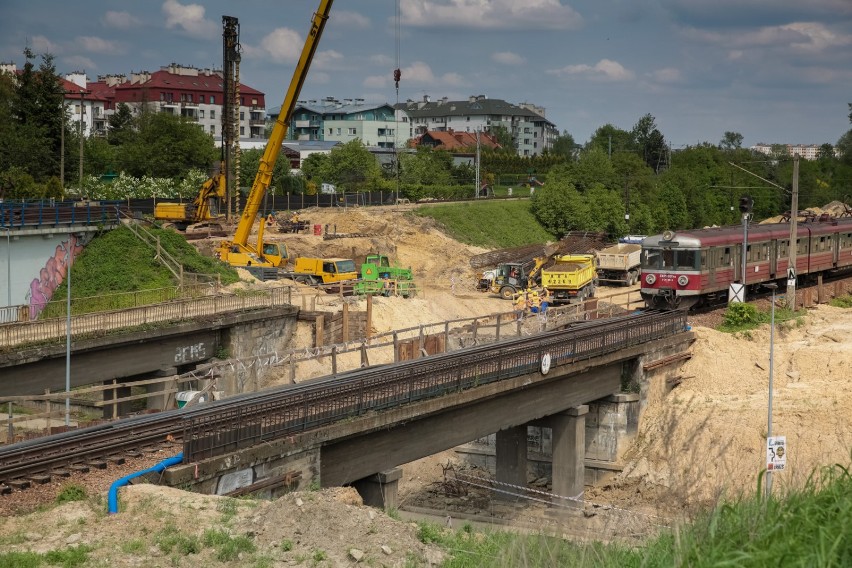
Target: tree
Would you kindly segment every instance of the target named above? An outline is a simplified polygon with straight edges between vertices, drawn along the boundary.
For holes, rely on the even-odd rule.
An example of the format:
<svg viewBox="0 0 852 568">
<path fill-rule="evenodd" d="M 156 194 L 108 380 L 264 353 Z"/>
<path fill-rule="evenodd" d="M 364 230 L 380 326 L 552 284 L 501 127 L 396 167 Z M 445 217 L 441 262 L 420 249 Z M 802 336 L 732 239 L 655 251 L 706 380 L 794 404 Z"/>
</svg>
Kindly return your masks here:
<svg viewBox="0 0 852 568">
<path fill-rule="evenodd" d="M 130 108 L 127 104 L 122 102 L 117 105 L 115 113 L 109 117 L 108 122 L 109 127 L 107 139 L 111 145 L 120 145 L 132 139 L 134 126 L 133 116 Z"/>
<path fill-rule="evenodd" d="M 303 163 L 302 168 L 308 179 L 316 183 L 331 183 L 341 189 L 349 191 L 359 191 L 370 190 L 377 186 L 382 178 L 382 172 L 377 160 L 367 149 L 360 139 L 355 139 L 347 143 L 335 147 L 326 155 L 312 154 Z"/>
<path fill-rule="evenodd" d="M 654 117 L 650 114 L 645 114 L 634 126 L 631 134 L 636 144 L 639 148 L 642 156 L 647 165 L 657 172 L 666 164 L 667 148 L 665 140 L 662 134 L 656 126 Z"/>
<path fill-rule="evenodd" d="M 723 138 L 720 142 L 720 147 L 724 150 L 731 150 L 740 149 L 742 145 L 743 135 L 737 132 L 725 131 Z"/>
<path fill-rule="evenodd" d="M 192 169 L 207 171 L 211 163 L 216 160 L 217 156 L 212 137 L 206 133 L 195 123 L 185 118 L 165 113 L 148 111 L 140 114 L 135 120 L 135 129 L 132 137 L 123 144 L 116 160 L 121 170 L 135 177 L 149 176 L 154 177 L 180 177 Z"/>
<path fill-rule="evenodd" d="M 565 130 L 562 134 L 555 139 L 551 149 L 551 153 L 569 160 L 575 159 L 577 151 L 576 144 L 574 138 Z"/>
<path fill-rule="evenodd" d="M 502 148 L 502 150 L 514 153 L 516 150 L 512 135 L 506 127 L 502 125 L 495 125 L 490 128 L 490 134 L 495 137 L 495 138 Z"/>
<path fill-rule="evenodd" d="M 259 168 L 261 159 L 265 150 L 257 148 L 258 149 L 249 149 L 241 152 L 240 163 L 240 178 L 239 183 L 241 187 L 252 187 Z M 287 178 L 290 177 L 290 168 L 288 159 L 284 156 L 279 156 L 274 165 L 270 185 L 268 191 L 274 194 L 288 191 L 284 186 L 291 187 L 293 186 Z"/>
<path fill-rule="evenodd" d="M 436 151 L 431 148 L 423 147 L 418 147 L 417 152 L 413 154 L 404 153 L 399 156 L 400 162 L 400 181 L 405 184 L 428 185 L 449 185 L 453 183 L 452 174 L 453 167 L 452 158 L 447 151 Z"/>
<path fill-rule="evenodd" d="M 596 148 L 605 152 L 608 156 L 618 152 L 633 152 L 636 150 L 634 139 L 631 133 L 609 124 L 598 128 L 584 147 L 588 150 Z"/>
<path fill-rule="evenodd" d="M 549 178 L 547 183 L 542 187 L 537 189 L 530 202 L 530 209 L 532 213 L 541 224 L 558 238 L 564 236 L 568 231 L 585 229 L 590 223 L 590 215 L 587 203 L 571 182 L 563 177 L 554 177 L 553 179 Z"/>
</svg>

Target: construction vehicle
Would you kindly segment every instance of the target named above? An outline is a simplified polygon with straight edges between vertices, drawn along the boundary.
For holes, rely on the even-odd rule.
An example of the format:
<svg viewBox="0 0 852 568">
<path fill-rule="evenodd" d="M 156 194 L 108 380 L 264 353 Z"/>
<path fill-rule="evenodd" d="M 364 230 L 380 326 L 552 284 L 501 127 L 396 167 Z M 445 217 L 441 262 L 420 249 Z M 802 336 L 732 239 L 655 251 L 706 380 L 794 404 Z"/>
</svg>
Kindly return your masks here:
<svg viewBox="0 0 852 568">
<path fill-rule="evenodd" d="M 518 262 L 500 263 L 494 271 L 495 276 L 490 282 L 490 291 L 504 299 L 511 300 L 520 292 L 540 285 L 538 275 L 543 267 L 551 260 L 552 256 L 541 256 L 524 263 Z M 484 275 L 480 280 L 480 287 L 489 280 Z"/>
<path fill-rule="evenodd" d="M 249 243 L 249 237 L 256 221 L 260 207 L 270 184 L 274 166 L 279 154 L 292 114 L 330 12 L 334 0 L 320 0 L 319 7 L 313 17 L 311 26 L 275 124 L 271 131 L 244 209 L 233 238 L 220 243 L 217 250 L 217 257 L 234 267 L 244 267 L 264 278 L 286 266 L 289 260 L 288 248 L 282 243 L 263 243 L 265 217 L 260 219 L 256 244 Z"/>
<path fill-rule="evenodd" d="M 415 295 L 416 291 L 416 286 L 413 280 L 413 269 L 391 265 L 389 258 L 385 254 L 367 254 L 365 262 L 361 264 L 361 278 L 355 285 L 354 292 L 359 295 L 370 295 L 381 294 L 387 296 L 401 296 L 405 298 Z"/>
<path fill-rule="evenodd" d="M 594 297 L 597 280 L 595 266 L 595 254 L 572 254 L 570 255 L 559 255 L 554 258 L 554 264 L 546 269 L 542 270 L 540 287 L 548 289 L 552 304 L 580 303 L 587 298 Z"/>
<path fill-rule="evenodd" d="M 291 273 L 296 281 L 311 284 L 325 284 L 352 280 L 356 280 L 358 276 L 354 261 L 350 259 L 336 258 L 321 258 L 299 257 L 295 259 L 293 272 Z"/>
<path fill-rule="evenodd" d="M 641 244 L 620 243 L 597 252 L 597 273 L 599 282 L 630 286 L 638 282 L 641 272 L 640 268 L 641 258 Z"/>
<path fill-rule="evenodd" d="M 163 202 L 156 203 L 154 210 L 154 217 L 156 221 L 172 225 L 180 231 L 186 231 L 189 226 L 210 221 L 219 218 L 219 207 L 225 197 L 225 175 L 224 164 L 220 163 L 218 172 L 204 182 L 199 192 L 193 201 L 185 203 Z"/>
</svg>

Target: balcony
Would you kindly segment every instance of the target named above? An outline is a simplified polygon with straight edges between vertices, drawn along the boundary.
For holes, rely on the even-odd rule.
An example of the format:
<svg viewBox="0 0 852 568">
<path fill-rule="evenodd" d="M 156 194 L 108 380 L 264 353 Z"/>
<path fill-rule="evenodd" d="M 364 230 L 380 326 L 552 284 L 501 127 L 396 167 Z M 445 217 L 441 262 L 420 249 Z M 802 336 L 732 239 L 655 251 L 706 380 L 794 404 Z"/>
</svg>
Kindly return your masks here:
<svg viewBox="0 0 852 568">
<path fill-rule="evenodd" d="M 249 125 L 252 126 L 265 126 L 265 120 L 263 119 L 250 119 L 249 121 Z"/>
</svg>

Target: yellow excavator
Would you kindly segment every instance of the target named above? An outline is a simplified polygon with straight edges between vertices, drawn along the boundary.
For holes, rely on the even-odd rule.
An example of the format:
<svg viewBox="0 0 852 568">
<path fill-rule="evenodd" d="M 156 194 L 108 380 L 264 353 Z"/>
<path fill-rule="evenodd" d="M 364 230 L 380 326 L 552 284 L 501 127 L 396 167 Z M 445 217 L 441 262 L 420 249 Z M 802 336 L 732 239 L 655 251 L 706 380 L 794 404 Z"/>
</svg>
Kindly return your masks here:
<svg viewBox="0 0 852 568">
<path fill-rule="evenodd" d="M 249 243 L 249 238 L 262 202 L 270 183 L 273 169 L 282 145 L 297 100 L 305 79 L 332 6 L 334 0 L 321 0 L 319 7 L 313 17 L 312 24 L 280 110 L 279 116 L 271 132 L 259 165 L 248 199 L 233 237 L 220 243 L 216 252 L 217 257 L 235 267 L 244 267 L 257 274 L 264 280 L 269 271 L 275 272 L 279 268 L 283 268 L 289 262 L 289 254 L 284 243 L 263 243 L 265 219 L 260 219 L 256 244 Z"/>
<path fill-rule="evenodd" d="M 220 219 L 219 208 L 225 198 L 225 182 L 224 163 L 220 162 L 218 172 L 205 181 L 193 202 L 189 203 L 159 202 L 155 205 L 154 214 L 155 220 L 166 223 L 170 223 L 183 232 L 191 225 L 207 222 Z"/>
</svg>

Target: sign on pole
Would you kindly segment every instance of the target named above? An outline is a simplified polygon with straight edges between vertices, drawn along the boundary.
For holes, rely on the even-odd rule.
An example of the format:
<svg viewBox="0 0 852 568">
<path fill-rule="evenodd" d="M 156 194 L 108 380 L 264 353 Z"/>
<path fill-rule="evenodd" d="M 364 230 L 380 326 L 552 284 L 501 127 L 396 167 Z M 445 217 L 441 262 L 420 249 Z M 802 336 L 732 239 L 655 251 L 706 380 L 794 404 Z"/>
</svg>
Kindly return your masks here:
<svg viewBox="0 0 852 568">
<path fill-rule="evenodd" d="M 785 469 L 787 460 L 786 441 L 786 436 L 767 437 L 767 471 L 780 471 Z"/>
<path fill-rule="evenodd" d="M 790 286 L 795 286 L 796 280 L 796 275 L 795 268 L 793 267 L 789 267 L 787 271 L 787 285 Z"/>
<path fill-rule="evenodd" d="M 729 288 L 728 299 L 728 303 L 741 303 L 745 301 L 745 286 L 740 283 L 731 283 Z"/>
</svg>

